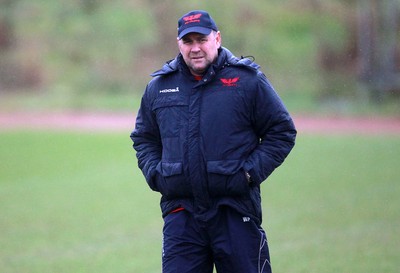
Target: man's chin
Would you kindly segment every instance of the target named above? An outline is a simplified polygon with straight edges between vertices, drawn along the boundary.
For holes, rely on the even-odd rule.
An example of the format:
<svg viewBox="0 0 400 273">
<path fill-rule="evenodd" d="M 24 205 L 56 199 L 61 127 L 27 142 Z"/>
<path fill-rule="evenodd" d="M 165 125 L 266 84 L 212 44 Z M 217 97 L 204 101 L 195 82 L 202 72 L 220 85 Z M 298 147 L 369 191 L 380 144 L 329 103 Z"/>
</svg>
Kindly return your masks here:
<svg viewBox="0 0 400 273">
<path fill-rule="evenodd" d="M 193 74 L 198 75 L 203 75 L 205 72 L 207 70 L 202 67 L 201 68 L 199 67 L 192 67 L 191 70 Z"/>
</svg>

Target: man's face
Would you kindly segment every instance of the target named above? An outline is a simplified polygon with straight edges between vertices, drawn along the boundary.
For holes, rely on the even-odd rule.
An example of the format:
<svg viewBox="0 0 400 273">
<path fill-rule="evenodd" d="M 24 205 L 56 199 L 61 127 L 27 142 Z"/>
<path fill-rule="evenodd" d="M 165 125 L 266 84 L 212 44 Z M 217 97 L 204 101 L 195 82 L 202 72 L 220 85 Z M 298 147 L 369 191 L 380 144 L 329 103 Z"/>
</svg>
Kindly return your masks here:
<svg viewBox="0 0 400 273">
<path fill-rule="evenodd" d="M 218 50 L 221 45 L 221 36 L 219 30 L 218 32 L 212 31 L 209 35 L 205 35 L 198 33 L 190 33 L 186 35 L 179 40 L 178 41 L 179 50 L 182 55 L 185 62 L 192 74 L 196 76 L 201 76 L 205 73 L 208 68 L 216 59 L 218 55 Z"/>
</svg>

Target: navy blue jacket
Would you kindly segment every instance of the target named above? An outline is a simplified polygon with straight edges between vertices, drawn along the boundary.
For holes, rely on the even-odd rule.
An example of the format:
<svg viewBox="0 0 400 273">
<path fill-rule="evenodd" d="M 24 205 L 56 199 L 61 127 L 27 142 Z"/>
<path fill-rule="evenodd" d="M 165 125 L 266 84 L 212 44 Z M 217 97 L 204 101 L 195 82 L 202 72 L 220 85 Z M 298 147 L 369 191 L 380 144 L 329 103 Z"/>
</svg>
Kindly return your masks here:
<svg viewBox="0 0 400 273">
<path fill-rule="evenodd" d="M 152 74 L 154 78 L 149 82 L 143 95 L 134 130 L 131 134 L 134 148 L 137 152 L 138 164 L 150 188 L 161 193 L 161 208 L 164 216 L 177 207 L 182 207 L 194 213 L 204 213 L 215 210 L 222 205 L 231 206 L 245 215 L 253 216 L 261 224 L 261 206 L 260 185 L 284 160 L 294 146 L 296 131 L 291 118 L 282 102 L 265 76 L 259 69 L 258 65 L 246 58 L 238 59 L 227 49 L 221 47 L 217 60 L 208 70 L 200 81 L 194 79 L 180 55 Z M 245 172 L 250 174 L 252 183 L 248 183 Z"/>
</svg>

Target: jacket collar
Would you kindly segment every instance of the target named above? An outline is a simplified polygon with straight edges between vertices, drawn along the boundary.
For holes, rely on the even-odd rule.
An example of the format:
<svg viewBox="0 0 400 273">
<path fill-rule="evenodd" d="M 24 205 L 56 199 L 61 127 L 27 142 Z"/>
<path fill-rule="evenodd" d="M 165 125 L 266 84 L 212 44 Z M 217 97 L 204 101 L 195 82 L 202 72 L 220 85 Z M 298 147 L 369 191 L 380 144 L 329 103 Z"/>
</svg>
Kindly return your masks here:
<svg viewBox="0 0 400 273">
<path fill-rule="evenodd" d="M 231 53 L 226 47 L 220 47 L 217 61 L 211 65 L 206 74 L 206 75 L 210 73 L 210 71 L 216 71 L 227 66 L 240 66 L 247 67 L 254 70 L 259 70 L 260 66 L 251 60 L 247 58 L 241 57 L 243 58 L 238 58 Z M 180 70 L 187 70 L 186 64 L 184 63 L 183 58 L 180 53 L 175 59 L 168 61 L 164 64 L 162 68 L 152 73 L 151 76 L 153 77 L 170 74 Z"/>
</svg>

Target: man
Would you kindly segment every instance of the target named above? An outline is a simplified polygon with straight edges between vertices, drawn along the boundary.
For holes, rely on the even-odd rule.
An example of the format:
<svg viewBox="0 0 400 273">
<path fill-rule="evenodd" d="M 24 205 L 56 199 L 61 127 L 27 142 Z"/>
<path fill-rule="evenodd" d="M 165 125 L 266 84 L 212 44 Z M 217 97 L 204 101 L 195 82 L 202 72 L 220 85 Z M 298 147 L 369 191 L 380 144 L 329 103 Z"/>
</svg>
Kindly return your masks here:
<svg viewBox="0 0 400 273">
<path fill-rule="evenodd" d="M 131 135 L 137 155 L 139 167 L 151 189 L 161 193 L 161 207 L 164 220 L 162 265 L 164 273 L 211 273 L 214 265 L 218 273 L 234 273 L 271 272 L 268 247 L 265 232 L 261 227 L 262 217 L 261 208 L 260 185 L 284 160 L 294 145 L 296 130 L 289 114 L 267 79 L 256 64 L 246 58 L 236 58 L 225 48 L 221 47 L 221 35 L 214 21 L 206 11 L 194 10 L 179 18 L 177 41 L 180 53 L 177 57 L 152 74 L 153 78 L 146 87 L 138 114 L 135 129 Z"/>
</svg>

